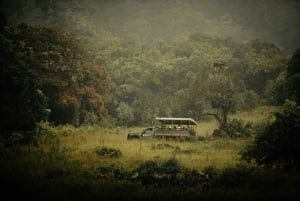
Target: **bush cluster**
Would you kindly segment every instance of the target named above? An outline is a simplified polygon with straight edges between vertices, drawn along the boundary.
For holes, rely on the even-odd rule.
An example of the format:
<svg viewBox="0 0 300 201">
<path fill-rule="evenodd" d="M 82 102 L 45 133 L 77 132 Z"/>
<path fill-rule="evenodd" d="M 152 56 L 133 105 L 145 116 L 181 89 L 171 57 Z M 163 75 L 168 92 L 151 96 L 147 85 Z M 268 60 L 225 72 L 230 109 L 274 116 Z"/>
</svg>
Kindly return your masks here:
<svg viewBox="0 0 300 201">
<path fill-rule="evenodd" d="M 135 169 L 131 171 L 131 180 L 135 182 L 140 182 L 144 185 L 167 186 L 171 185 L 174 186 L 193 186 L 202 184 L 207 183 L 208 179 L 206 175 L 202 174 L 195 170 L 190 170 L 180 165 L 178 161 L 174 158 L 170 158 L 160 163 L 155 162 L 151 160 L 146 161 L 142 163 Z"/>
<path fill-rule="evenodd" d="M 37 130 L 36 132 L 40 135 L 50 135 L 59 136 L 63 135 L 65 136 L 69 135 L 78 131 L 78 129 L 73 126 L 69 124 L 56 126 L 52 125 L 47 121 L 42 121 L 37 123 Z"/>
<path fill-rule="evenodd" d="M 260 165 L 271 167 L 292 168 L 300 169 L 300 159 L 299 155 L 300 151 L 300 134 L 300 108 L 295 102 L 291 101 L 286 101 L 281 110 L 281 111 L 274 113 L 275 120 L 266 124 L 260 131 L 257 135 L 254 143 L 248 146 L 245 150 L 241 152 L 242 158 L 248 162 L 253 161 Z"/>
<path fill-rule="evenodd" d="M 121 151 L 118 149 L 107 147 L 106 147 L 99 146 L 95 148 L 95 154 L 96 152 L 97 156 L 102 157 L 119 158 L 122 154 Z"/>
<path fill-rule="evenodd" d="M 252 125 L 250 122 L 246 122 L 246 124 L 243 120 L 234 118 L 226 124 L 224 128 L 223 127 L 214 130 L 212 135 L 215 137 L 225 137 L 229 135 L 229 137 L 233 138 L 246 137 L 250 137 L 252 132 Z"/>
</svg>

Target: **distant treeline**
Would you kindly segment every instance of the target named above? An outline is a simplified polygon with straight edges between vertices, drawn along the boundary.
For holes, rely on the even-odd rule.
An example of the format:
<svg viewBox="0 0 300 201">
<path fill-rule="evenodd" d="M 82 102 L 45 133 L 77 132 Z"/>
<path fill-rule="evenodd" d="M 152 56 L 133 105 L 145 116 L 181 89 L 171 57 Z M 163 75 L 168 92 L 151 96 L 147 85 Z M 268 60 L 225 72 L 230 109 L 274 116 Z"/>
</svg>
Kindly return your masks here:
<svg viewBox="0 0 300 201">
<path fill-rule="evenodd" d="M 118 23 L 120 19 L 126 16 L 129 23 L 132 9 L 136 11 L 141 6 L 140 1 L 129 1 L 132 5 L 128 7 L 121 3 L 101 1 L 97 3 L 93 1 L 74 1 L 70 4 L 46 1 L 16 1 L 19 13 L 12 12 L 13 5 L 6 6 L 5 16 L 8 20 L 1 21 L 1 102 L 1 128 L 2 132 L 18 130 L 33 130 L 37 121 L 46 120 L 54 124 L 70 124 L 78 126 L 83 124 L 122 125 L 144 125 L 151 124 L 155 116 L 174 116 L 191 117 L 199 120 L 204 114 L 211 113 L 225 119 L 228 113 L 250 109 L 260 104 L 282 104 L 286 98 L 297 99 L 297 86 L 298 64 L 294 64 L 298 57 L 297 51 L 292 59 L 276 44 L 259 40 L 252 40 L 243 43 L 228 37 L 202 32 L 198 29 L 191 31 L 192 25 L 197 27 L 197 23 L 192 23 L 184 29 L 189 33 L 182 34 L 182 30 L 178 30 L 172 37 L 158 38 L 151 43 L 147 40 L 139 40 L 144 34 L 136 33 L 139 37 L 134 37 L 128 29 L 141 26 L 148 27 L 151 4 L 145 3 L 146 7 L 137 13 L 139 17 L 135 18 L 136 25 Z M 192 11 L 190 6 L 185 7 L 179 1 L 163 15 L 173 16 L 179 10 Z M 184 22 L 164 16 L 165 22 L 178 24 L 174 28 Z M 150 30 L 145 32 L 145 37 L 160 29 L 150 26 Z M 115 14 L 116 24 L 108 14 L 110 9 Z M 122 10 L 118 19 L 117 10 Z M 227 24 L 231 19 L 224 18 Z M 194 19 L 196 11 L 190 17 Z M 221 28 L 214 33 L 221 33 Z M 142 11 L 146 12 L 142 19 Z M 207 25 L 207 30 L 212 29 Z M 189 5 L 193 5 L 191 0 Z"/>
</svg>

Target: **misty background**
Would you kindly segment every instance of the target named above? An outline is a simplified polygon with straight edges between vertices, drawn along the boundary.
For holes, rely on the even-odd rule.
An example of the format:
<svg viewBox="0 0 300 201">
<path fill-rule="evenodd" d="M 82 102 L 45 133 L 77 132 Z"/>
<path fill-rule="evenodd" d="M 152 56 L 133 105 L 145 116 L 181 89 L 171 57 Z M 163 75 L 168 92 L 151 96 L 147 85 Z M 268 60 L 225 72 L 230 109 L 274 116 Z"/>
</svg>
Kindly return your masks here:
<svg viewBox="0 0 300 201">
<path fill-rule="evenodd" d="M 241 42 L 257 39 L 267 42 L 273 42 L 286 52 L 291 53 L 300 45 L 299 39 L 300 31 L 300 2 L 296 0 L 182 0 L 166 0 L 162 1 L 158 0 L 101 0 L 97 1 L 93 0 L 65 0 L 61 1 L 39 0 L 30 0 L 26 1 L 18 0 L 1 0 L 1 6 L 7 17 L 8 23 L 17 23 L 24 22 L 30 24 L 54 24 L 89 38 L 95 42 L 100 35 L 105 34 L 112 34 L 116 36 L 144 42 L 148 44 L 158 41 L 186 35 L 197 32 L 215 37 L 228 38 Z"/>
<path fill-rule="evenodd" d="M 39 198 L 46 200 L 157 200 L 247 200 L 299 200 L 300 168 L 300 106 L 300 0 L 0 0 L 0 171 L 1 195 L 12 200 Z M 155 117 L 191 117 L 198 123 L 195 136 L 190 136 L 190 140 L 180 139 L 163 141 L 152 138 L 148 140 L 128 140 L 129 133 L 142 137 L 142 128 L 155 127 Z"/>
<path fill-rule="evenodd" d="M 106 113 L 111 121 L 115 121 L 120 125 L 141 125 L 150 124 L 155 116 L 188 116 L 199 120 L 203 113 L 211 112 L 218 113 L 223 103 L 227 105 L 226 113 L 252 109 L 259 105 L 281 105 L 286 97 L 285 80 L 288 60 L 300 45 L 300 2 L 295 0 L 169 0 L 65 0 L 61 1 L 43 0 L 1 0 L 1 7 L 3 18 L 3 23 L 17 30 L 21 28 L 25 32 L 14 38 L 18 47 L 22 43 L 21 56 L 25 46 L 29 51 L 33 49 L 38 57 L 34 59 L 35 64 L 26 64 L 31 68 L 38 67 L 37 71 L 43 68 L 44 57 L 47 57 L 47 62 L 51 61 L 55 69 L 65 65 L 72 70 L 75 68 L 72 63 L 64 63 L 69 50 L 76 52 L 80 48 L 84 53 L 83 60 L 103 67 L 108 74 L 102 74 L 103 80 L 89 78 L 91 87 L 90 92 L 100 106 L 94 103 L 87 107 L 84 96 L 81 91 L 85 84 L 79 83 L 78 88 L 72 86 L 71 80 L 82 80 L 83 74 L 75 74 L 64 80 L 68 85 L 59 87 L 59 93 L 47 94 L 49 86 L 42 89 L 48 99 L 47 107 L 51 110 L 49 120 L 57 124 L 70 123 L 74 125 L 103 121 L 101 114 Z M 67 34 L 47 36 L 53 31 L 46 31 L 40 27 L 48 27 L 55 32 L 57 27 L 81 40 L 72 46 L 57 44 L 61 39 L 68 40 Z M 102 84 L 108 88 L 93 94 L 95 89 Z M 57 46 L 56 56 L 45 47 Z M 58 80 L 64 72 L 64 66 L 56 74 Z M 90 70 L 85 69 L 89 76 L 96 74 Z M 78 94 L 71 92 L 70 88 L 79 90 Z M 51 84 L 56 86 L 58 82 L 55 78 Z M 62 114 L 71 114 L 62 120 Z M 40 76 L 48 76 L 44 72 L 40 72 Z M 39 40 L 45 41 L 41 46 Z M 33 31 L 30 37 L 27 32 Z M 101 69 L 95 66 L 94 71 Z"/>
</svg>

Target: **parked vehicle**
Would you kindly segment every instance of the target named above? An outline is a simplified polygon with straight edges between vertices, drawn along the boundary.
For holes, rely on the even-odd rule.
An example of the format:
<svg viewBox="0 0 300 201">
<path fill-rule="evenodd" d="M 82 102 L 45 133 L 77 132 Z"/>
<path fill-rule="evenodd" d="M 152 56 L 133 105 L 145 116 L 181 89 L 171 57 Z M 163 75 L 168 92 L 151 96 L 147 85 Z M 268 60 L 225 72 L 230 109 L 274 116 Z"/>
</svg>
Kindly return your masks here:
<svg viewBox="0 0 300 201">
<path fill-rule="evenodd" d="M 131 139 L 150 138 L 164 138 L 169 139 L 171 138 L 176 139 L 180 138 L 181 139 L 191 139 L 196 137 L 196 132 L 197 122 L 191 118 L 185 118 L 163 117 L 157 117 L 156 120 L 157 124 L 155 127 L 151 127 L 143 130 L 142 132 L 138 133 L 130 133 L 127 135 L 127 139 Z"/>
<path fill-rule="evenodd" d="M 156 119 L 160 124 L 155 131 L 154 136 L 156 138 L 176 138 L 191 139 L 196 137 L 196 132 L 197 122 L 191 118 L 184 118 L 164 117 L 157 117 Z"/>
<path fill-rule="evenodd" d="M 128 133 L 127 138 L 128 139 L 135 139 L 146 138 L 153 137 L 153 136 L 155 129 L 156 128 L 150 127 L 148 128 L 147 128 L 143 130 L 140 132 L 132 133 Z"/>
</svg>

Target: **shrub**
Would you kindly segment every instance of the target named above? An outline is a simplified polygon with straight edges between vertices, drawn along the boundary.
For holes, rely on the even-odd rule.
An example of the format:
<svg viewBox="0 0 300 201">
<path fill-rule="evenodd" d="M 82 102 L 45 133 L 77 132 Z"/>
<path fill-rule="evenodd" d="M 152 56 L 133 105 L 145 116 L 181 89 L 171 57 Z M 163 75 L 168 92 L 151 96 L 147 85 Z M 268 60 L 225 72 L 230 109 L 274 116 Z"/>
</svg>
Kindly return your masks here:
<svg viewBox="0 0 300 201">
<path fill-rule="evenodd" d="M 217 171 L 215 167 L 213 166 L 208 166 L 206 167 L 201 171 L 210 178 L 213 178 L 216 174 L 217 176 Z"/>
<path fill-rule="evenodd" d="M 178 173 L 182 171 L 182 169 L 184 169 L 175 158 L 170 158 L 170 159 L 163 161 L 159 166 L 158 171 L 163 174 L 174 174 Z"/>
<path fill-rule="evenodd" d="M 216 186 L 221 186 L 224 188 L 239 188 L 242 186 L 246 186 L 246 185 L 250 180 L 250 178 L 254 176 L 253 171 L 254 173 L 254 169 L 253 168 L 242 165 L 238 165 L 237 167 L 230 167 L 226 168 L 219 173 L 221 174 L 216 175 L 212 183 Z"/>
<path fill-rule="evenodd" d="M 73 125 L 69 124 L 62 125 L 56 126 L 52 125 L 47 121 L 42 121 L 38 123 L 37 124 L 37 132 L 41 135 L 51 135 L 55 136 L 58 135 L 62 135 L 66 136 L 72 134 L 76 132 L 79 132 L 79 129 L 75 128 Z"/>
<path fill-rule="evenodd" d="M 236 119 L 234 118 L 228 125 L 229 129 L 233 131 L 231 132 L 234 133 L 236 137 L 250 137 L 251 135 L 252 128 L 252 124 L 249 122 L 246 123 L 242 120 Z"/>
<path fill-rule="evenodd" d="M 106 179 L 115 179 L 120 180 L 126 177 L 128 173 L 121 168 L 116 165 L 112 164 L 107 165 L 101 164 L 97 164 L 94 169 L 93 174 L 95 174 L 97 179 L 101 179 L 99 178 Z"/>
<path fill-rule="evenodd" d="M 95 150 L 96 154 L 100 157 L 105 157 L 118 158 L 122 155 L 120 150 L 118 149 L 106 147 L 101 147 L 99 146 L 95 148 Z"/>
<path fill-rule="evenodd" d="M 214 130 L 212 134 L 212 136 L 217 137 L 225 137 L 229 136 L 231 138 L 246 137 L 250 137 L 252 132 L 252 124 L 249 122 L 245 123 L 243 120 L 234 118 L 225 125 L 224 126 Z"/>
<path fill-rule="evenodd" d="M 300 152 L 300 134 L 300 107 L 296 105 L 296 103 L 292 101 L 286 101 L 281 110 L 281 111 L 274 113 L 275 121 L 266 125 L 256 137 L 254 143 L 250 145 L 244 150 L 241 153 L 242 159 L 243 159 L 249 162 L 253 160 L 259 165 L 280 167 L 289 168 L 294 168 L 300 169 L 300 157 L 298 153 Z"/>
<path fill-rule="evenodd" d="M 58 133 L 57 129 L 54 128 L 56 127 L 49 125 L 51 124 L 47 121 L 42 121 L 38 123 L 37 124 L 37 132 L 41 135 L 58 135 Z"/>
<path fill-rule="evenodd" d="M 143 184 L 150 185 L 158 185 L 162 186 L 171 185 L 175 186 L 178 185 L 191 186 L 195 185 L 200 184 L 206 181 L 206 176 L 201 174 L 195 170 L 190 170 L 180 165 L 178 161 L 174 157 L 166 160 L 159 163 L 149 160 L 142 163 L 135 169 L 131 171 L 133 181 L 138 181 Z"/>
<path fill-rule="evenodd" d="M 6 141 L 6 143 L 5 141 L 6 146 L 22 145 L 26 145 L 30 146 L 31 145 L 35 146 L 39 146 L 39 141 L 38 137 L 30 132 L 24 133 L 23 133 L 16 132 L 12 133 Z"/>
</svg>

